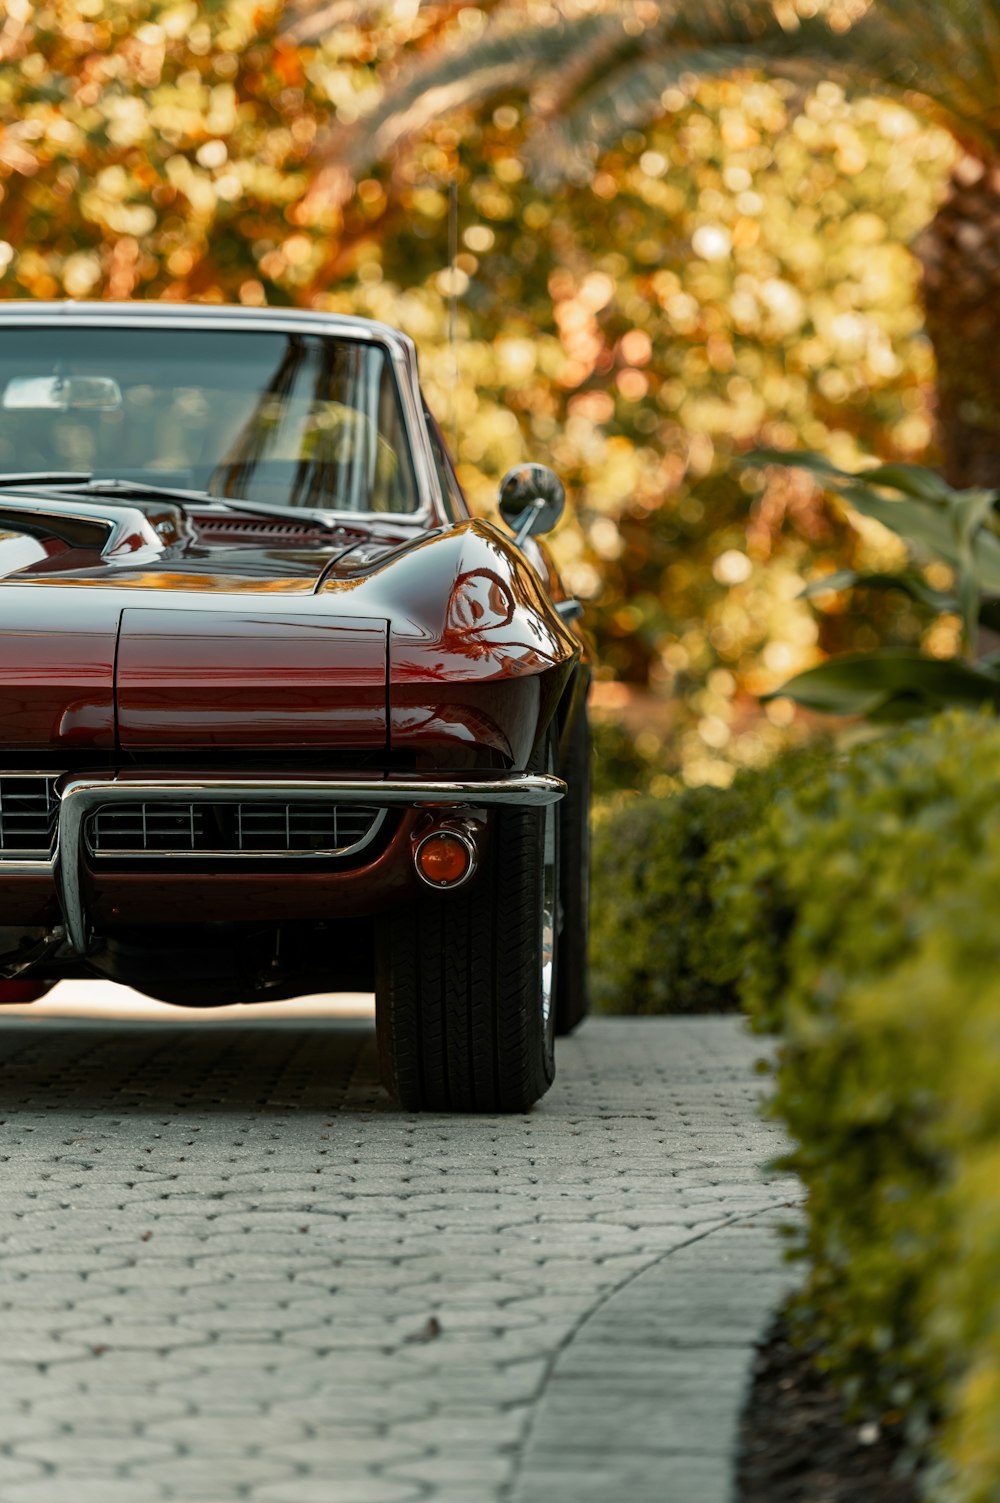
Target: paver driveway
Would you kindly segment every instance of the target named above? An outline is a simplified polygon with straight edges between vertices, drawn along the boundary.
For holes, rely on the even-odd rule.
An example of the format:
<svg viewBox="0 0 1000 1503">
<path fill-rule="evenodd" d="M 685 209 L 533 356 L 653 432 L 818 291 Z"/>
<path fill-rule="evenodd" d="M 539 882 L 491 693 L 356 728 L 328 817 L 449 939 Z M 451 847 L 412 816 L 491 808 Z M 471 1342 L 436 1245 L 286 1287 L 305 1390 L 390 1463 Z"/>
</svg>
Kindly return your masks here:
<svg viewBox="0 0 1000 1503">
<path fill-rule="evenodd" d="M 760 1173 L 778 1143 L 753 1117 L 755 1044 L 734 1020 L 594 1020 L 561 1047 L 559 1082 L 529 1118 L 414 1118 L 395 1111 L 377 1087 L 372 1026 L 366 1021 L 235 1022 L 173 1013 L 166 1022 L 122 1024 L 0 1017 L 0 1498 L 3 1503 L 219 1503 L 241 1497 L 264 1503 L 480 1503 L 629 1498 L 630 1503 L 712 1503 L 727 1496 L 730 1434 L 753 1338 L 783 1280 L 768 1224 L 789 1214 L 790 1182 Z"/>
</svg>

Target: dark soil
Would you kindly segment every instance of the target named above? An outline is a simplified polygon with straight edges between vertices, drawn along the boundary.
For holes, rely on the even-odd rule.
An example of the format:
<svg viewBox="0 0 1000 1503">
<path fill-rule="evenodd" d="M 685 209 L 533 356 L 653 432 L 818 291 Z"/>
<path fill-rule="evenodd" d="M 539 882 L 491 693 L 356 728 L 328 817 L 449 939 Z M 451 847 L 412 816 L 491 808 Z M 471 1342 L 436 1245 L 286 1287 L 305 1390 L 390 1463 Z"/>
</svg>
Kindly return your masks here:
<svg viewBox="0 0 1000 1503">
<path fill-rule="evenodd" d="M 810 1352 L 791 1346 L 787 1319 L 780 1313 L 757 1353 L 751 1391 L 741 1422 L 736 1495 L 740 1503 L 916 1503 L 918 1492 L 912 1475 L 905 1475 L 902 1438 L 898 1426 L 869 1426 L 845 1420 L 841 1400 L 827 1378 L 817 1370 Z"/>
</svg>

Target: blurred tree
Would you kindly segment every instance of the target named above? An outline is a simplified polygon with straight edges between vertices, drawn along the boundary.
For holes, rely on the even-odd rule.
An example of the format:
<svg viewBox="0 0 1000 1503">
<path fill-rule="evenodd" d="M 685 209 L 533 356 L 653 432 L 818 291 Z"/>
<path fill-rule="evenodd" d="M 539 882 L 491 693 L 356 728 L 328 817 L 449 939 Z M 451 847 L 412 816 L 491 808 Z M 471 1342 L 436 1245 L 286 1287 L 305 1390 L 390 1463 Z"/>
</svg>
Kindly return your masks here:
<svg viewBox="0 0 1000 1503">
<path fill-rule="evenodd" d="M 913 294 L 914 266 L 903 247 L 930 217 L 954 151 L 949 138 L 897 104 L 869 97 L 851 103 L 833 82 L 802 96 L 786 81 L 710 79 L 668 96 L 666 120 L 626 131 L 581 182 L 554 193 L 531 172 L 535 119 L 515 93 L 466 124 L 435 120 L 417 143 L 339 198 L 326 190 L 315 143 L 358 122 L 383 88 L 426 49 L 461 48 L 489 25 L 486 7 L 333 0 L 323 12 L 246 0 L 197 5 L 186 0 L 20 0 L 0 11 L 0 297 L 164 298 L 302 305 L 379 317 L 406 328 L 418 342 L 428 398 L 457 441 L 463 481 L 477 510 L 491 511 L 500 473 L 529 453 L 559 467 L 576 501 L 554 544 L 598 636 L 608 715 L 638 734 L 642 758 L 698 781 L 726 781 L 733 767 L 764 760 L 795 728 L 787 701 L 760 709 L 755 698 L 830 652 L 922 644 L 925 625 L 904 593 L 820 597 L 818 614 L 800 596 L 807 578 L 849 566 L 865 572 L 894 566 L 894 544 L 876 529 L 855 531 L 800 473 L 777 477 L 760 496 L 729 460 L 754 444 L 821 449 L 849 469 L 867 452 L 920 460 L 928 444 L 931 361 Z M 458 256 L 449 264 L 449 185 L 458 195 Z M 450 299 L 457 303 L 458 348 L 448 342 Z"/>
<path fill-rule="evenodd" d="M 281 0 L 130 0 L 127 5 L 111 0 L 20 0 L 0 8 L 0 291 L 4 296 L 139 297 L 240 301 L 249 304 L 302 302 L 348 270 L 356 245 L 370 233 L 371 205 L 359 197 L 317 228 L 300 208 L 314 175 L 311 149 L 335 110 L 356 118 L 376 71 L 415 35 L 414 16 L 399 7 L 347 5 L 334 37 L 321 47 L 305 49 L 292 36 Z"/>
<path fill-rule="evenodd" d="M 731 465 L 732 454 L 757 444 L 822 446 L 849 465 L 874 449 L 907 459 L 922 457 L 929 438 L 927 395 L 932 366 L 913 298 L 913 266 L 903 244 L 927 219 L 950 157 L 949 141 L 897 106 L 870 99 L 850 105 L 836 86 L 826 85 L 790 119 L 786 87 L 726 80 L 706 83 L 671 116 L 603 155 L 592 183 L 551 194 L 526 171 L 531 122 L 509 101 L 458 132 L 439 124 L 381 178 L 387 199 L 403 193 L 412 213 L 385 235 L 375 232 L 359 268 L 362 288 L 335 293 L 331 305 L 403 320 L 420 339 L 425 385 L 443 419 L 455 418 L 463 476 L 479 509 L 491 508 L 498 474 L 525 450 L 556 465 L 575 496 L 574 519 L 555 540 L 571 586 L 588 598 L 605 672 L 650 694 L 634 706 L 609 684 L 610 714 L 628 720 L 647 748 L 667 739 L 669 766 L 681 765 L 688 780 L 725 777 L 732 766 L 764 760 L 788 733 L 789 706 L 774 703 L 763 717 L 753 698 L 829 652 L 921 643 L 922 622 L 905 595 L 825 599 L 818 617 L 799 596 L 809 576 L 848 564 L 867 570 L 895 562 L 895 545 L 875 529 L 857 534 L 801 473 L 774 477 L 763 495 Z M 455 179 L 460 208 L 458 372 L 445 338 L 447 183 Z"/>
<path fill-rule="evenodd" d="M 700 76 L 752 69 L 806 83 L 832 77 L 910 100 L 947 128 L 962 149 L 947 196 L 918 242 L 927 324 L 938 365 L 938 422 L 946 474 L 953 485 L 1000 484 L 1000 116 L 997 109 L 997 79 L 1000 74 L 1000 0 L 829 0 L 818 8 L 814 0 L 700 0 L 695 6 L 676 0 L 603 0 L 583 8 L 568 0 L 539 8 L 535 0 L 500 0 L 490 27 L 463 47 L 430 53 L 394 84 L 354 136 L 348 161 L 371 164 L 440 114 L 508 93 L 529 90 L 536 119 L 548 123 L 532 142 L 530 158 L 542 179 L 589 180 L 601 150 L 675 108 Z M 337 135 L 321 149 L 344 156 L 345 140 Z"/>
</svg>

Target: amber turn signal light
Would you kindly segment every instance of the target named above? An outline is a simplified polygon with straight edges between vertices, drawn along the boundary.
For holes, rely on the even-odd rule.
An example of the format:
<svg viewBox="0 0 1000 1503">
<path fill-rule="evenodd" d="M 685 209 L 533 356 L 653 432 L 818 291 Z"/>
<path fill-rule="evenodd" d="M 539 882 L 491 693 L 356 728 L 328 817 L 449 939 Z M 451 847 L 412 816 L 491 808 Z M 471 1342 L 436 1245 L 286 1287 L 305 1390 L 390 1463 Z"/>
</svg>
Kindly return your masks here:
<svg viewBox="0 0 1000 1503">
<path fill-rule="evenodd" d="M 475 848 L 468 836 L 456 831 L 446 829 L 434 832 L 424 837 L 417 846 L 414 855 L 418 875 L 427 883 L 436 888 L 453 887 L 463 882 L 471 875 L 475 865 Z"/>
</svg>

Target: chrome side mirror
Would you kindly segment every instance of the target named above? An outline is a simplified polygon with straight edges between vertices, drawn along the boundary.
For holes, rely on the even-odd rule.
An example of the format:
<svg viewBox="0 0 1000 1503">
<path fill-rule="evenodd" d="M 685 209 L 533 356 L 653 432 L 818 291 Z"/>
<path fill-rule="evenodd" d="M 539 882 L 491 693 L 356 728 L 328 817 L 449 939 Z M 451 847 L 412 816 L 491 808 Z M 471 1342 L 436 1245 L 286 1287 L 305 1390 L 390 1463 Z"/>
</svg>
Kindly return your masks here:
<svg viewBox="0 0 1000 1503">
<path fill-rule="evenodd" d="M 565 505 L 565 490 L 560 480 L 552 470 L 542 464 L 526 463 L 511 469 L 501 482 L 499 504 L 501 517 L 514 533 L 514 541 L 520 547 L 529 536 L 550 532 L 555 527 L 561 516 Z"/>
</svg>

